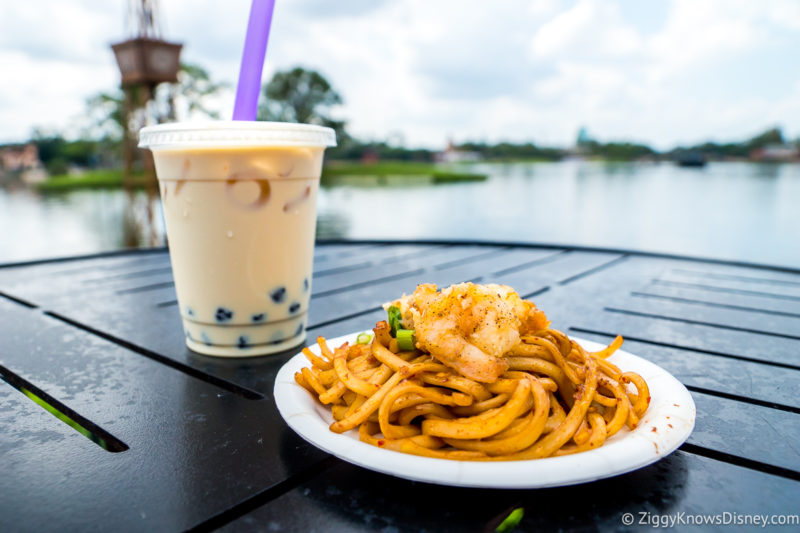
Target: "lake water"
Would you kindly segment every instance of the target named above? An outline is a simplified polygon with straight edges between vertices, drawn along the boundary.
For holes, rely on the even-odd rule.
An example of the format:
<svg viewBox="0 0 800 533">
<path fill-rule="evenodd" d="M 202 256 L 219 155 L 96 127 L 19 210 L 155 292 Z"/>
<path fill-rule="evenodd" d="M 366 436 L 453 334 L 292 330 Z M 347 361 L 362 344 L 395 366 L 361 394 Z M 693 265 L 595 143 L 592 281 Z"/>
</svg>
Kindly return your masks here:
<svg viewBox="0 0 800 533">
<path fill-rule="evenodd" d="M 475 164 L 464 169 L 489 175 L 487 182 L 436 184 L 417 178 L 343 178 L 323 185 L 319 197 L 318 237 L 425 239 L 466 239 L 588 245 L 665 252 L 800 267 L 800 164 L 712 163 L 701 169 L 680 168 L 668 163 L 613 163 L 568 161 L 555 163 Z M 40 195 L 27 190 L 0 190 L 0 262 L 87 253 L 163 243 L 164 228 L 159 199 L 120 191 L 77 191 L 64 194 Z"/>
</svg>

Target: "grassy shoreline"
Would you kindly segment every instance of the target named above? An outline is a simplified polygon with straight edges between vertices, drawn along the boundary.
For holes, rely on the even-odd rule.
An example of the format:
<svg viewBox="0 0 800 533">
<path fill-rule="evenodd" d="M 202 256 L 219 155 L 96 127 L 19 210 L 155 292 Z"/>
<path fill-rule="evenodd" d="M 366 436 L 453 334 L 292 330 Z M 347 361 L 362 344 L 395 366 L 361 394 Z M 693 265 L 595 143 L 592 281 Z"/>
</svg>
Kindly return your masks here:
<svg viewBox="0 0 800 533">
<path fill-rule="evenodd" d="M 367 164 L 341 161 L 333 161 L 323 167 L 322 180 L 335 182 L 340 178 L 391 178 L 395 179 L 416 178 L 439 183 L 486 181 L 487 175 L 470 173 L 439 167 L 433 164 L 411 162 L 391 161 Z M 89 170 L 81 174 L 73 175 L 58 175 L 36 185 L 37 190 L 44 192 L 62 192 L 81 189 L 108 189 L 121 188 L 123 184 L 122 169 L 102 169 L 100 170 Z M 147 177 L 142 174 L 134 174 L 130 180 L 130 185 L 135 188 L 143 188 L 147 186 Z"/>
<path fill-rule="evenodd" d="M 80 174 L 74 175 L 61 175 L 53 176 L 43 182 L 36 184 L 36 188 L 42 192 L 59 192 L 80 189 L 97 189 L 122 188 L 123 184 L 123 173 L 121 169 L 103 169 L 101 170 L 90 170 Z M 142 174 L 134 174 L 130 180 L 130 185 L 135 188 L 143 188 L 147 186 L 147 177 Z"/>
<path fill-rule="evenodd" d="M 389 161 L 373 163 L 356 163 L 344 161 L 333 161 L 326 164 L 323 169 L 322 176 L 323 180 L 332 178 L 347 177 L 399 178 L 408 177 L 428 178 L 435 183 L 485 181 L 488 177 L 484 174 L 464 172 L 427 163 L 395 161 Z"/>
</svg>

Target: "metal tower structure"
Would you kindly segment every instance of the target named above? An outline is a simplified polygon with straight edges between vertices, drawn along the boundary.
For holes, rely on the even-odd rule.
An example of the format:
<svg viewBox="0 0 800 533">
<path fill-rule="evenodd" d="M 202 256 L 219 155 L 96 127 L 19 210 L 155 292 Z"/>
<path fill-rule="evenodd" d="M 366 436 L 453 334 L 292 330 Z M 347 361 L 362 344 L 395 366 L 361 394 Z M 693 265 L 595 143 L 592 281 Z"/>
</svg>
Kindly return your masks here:
<svg viewBox="0 0 800 533">
<path fill-rule="evenodd" d="M 129 36 L 128 40 L 111 45 L 121 73 L 121 85 L 124 92 L 123 117 L 123 144 L 124 182 L 129 185 L 136 155 L 140 156 L 142 166 L 150 183 L 155 184 L 155 177 L 151 155 L 138 150 L 135 145 L 138 131 L 147 121 L 147 105 L 152 99 L 157 85 L 164 82 L 177 82 L 182 44 L 169 42 L 162 38 L 158 0 L 127 0 L 126 32 Z"/>
</svg>

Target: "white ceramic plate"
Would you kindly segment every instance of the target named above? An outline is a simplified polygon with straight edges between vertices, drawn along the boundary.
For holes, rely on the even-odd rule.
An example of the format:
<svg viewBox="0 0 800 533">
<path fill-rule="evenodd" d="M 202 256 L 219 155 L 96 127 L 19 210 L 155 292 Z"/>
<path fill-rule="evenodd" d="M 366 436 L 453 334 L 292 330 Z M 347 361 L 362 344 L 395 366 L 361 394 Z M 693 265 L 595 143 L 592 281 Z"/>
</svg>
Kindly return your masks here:
<svg viewBox="0 0 800 533">
<path fill-rule="evenodd" d="M 688 438 L 695 424 L 695 407 L 692 397 L 682 384 L 665 370 L 639 357 L 620 350 L 608 359 L 625 371 L 637 372 L 647 381 L 652 398 L 648 411 L 635 430 L 631 431 L 625 427 L 597 449 L 566 456 L 524 461 L 490 462 L 457 461 L 416 456 L 378 448 L 358 440 L 357 429 L 338 435 L 328 428 L 333 421 L 329 407 L 321 404 L 308 392 L 294 381 L 294 374 L 309 363 L 302 353 L 297 354 L 281 368 L 276 378 L 274 397 L 281 415 L 290 427 L 309 443 L 343 460 L 369 469 L 407 479 L 444 485 L 493 488 L 536 488 L 578 484 L 625 473 L 653 463 L 675 450 Z M 346 341 L 353 343 L 358 334 L 353 334 L 327 341 L 330 346 L 337 346 Z M 604 347 L 596 343 L 572 337 L 588 350 L 595 351 Z M 319 347 L 315 345 L 310 348 L 319 354 Z"/>
</svg>

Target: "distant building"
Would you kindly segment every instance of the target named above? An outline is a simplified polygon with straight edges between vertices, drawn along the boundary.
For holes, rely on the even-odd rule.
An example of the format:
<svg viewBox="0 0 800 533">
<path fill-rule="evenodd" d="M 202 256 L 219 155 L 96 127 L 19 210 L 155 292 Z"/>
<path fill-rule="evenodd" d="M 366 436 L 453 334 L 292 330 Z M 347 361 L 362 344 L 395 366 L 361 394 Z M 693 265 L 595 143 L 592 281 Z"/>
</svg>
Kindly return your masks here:
<svg viewBox="0 0 800 533">
<path fill-rule="evenodd" d="M 11 145 L 0 147 L 0 178 L 11 176 L 17 176 L 27 183 L 33 183 L 42 181 L 46 179 L 47 175 L 40 160 L 37 146 L 32 143 L 24 145 Z"/>
<path fill-rule="evenodd" d="M 452 163 L 475 162 L 481 160 L 481 154 L 477 152 L 457 149 L 452 140 L 448 140 L 447 146 L 444 151 L 435 154 L 434 158 L 437 162 L 448 163 Z"/>
<path fill-rule="evenodd" d="M 35 144 L 30 143 L 25 145 L 11 145 L 0 148 L 0 168 L 8 172 L 17 172 L 40 167 L 41 163 L 39 159 L 38 149 Z"/>
<path fill-rule="evenodd" d="M 769 144 L 761 148 L 755 150 L 750 154 L 751 159 L 759 161 L 796 161 L 800 160 L 800 150 L 797 145 L 787 144 Z"/>
<path fill-rule="evenodd" d="M 378 153 L 376 150 L 368 148 L 363 153 L 361 159 L 361 163 L 366 164 L 374 164 L 379 162 L 380 158 Z"/>
<path fill-rule="evenodd" d="M 585 126 L 581 126 L 578 132 L 575 144 L 572 148 L 567 150 L 567 159 L 574 160 L 582 160 L 589 156 L 591 152 L 591 146 L 595 141 L 590 135 L 587 128 Z"/>
<path fill-rule="evenodd" d="M 582 126 L 579 130 L 576 142 L 576 147 L 581 148 L 579 147 L 584 147 L 594 142 L 590 136 L 586 127 Z"/>
</svg>

